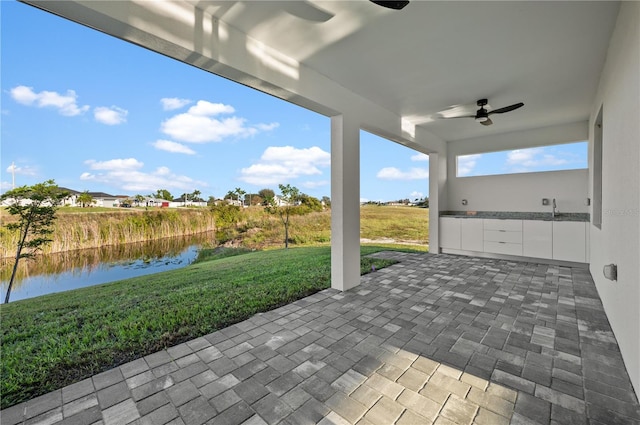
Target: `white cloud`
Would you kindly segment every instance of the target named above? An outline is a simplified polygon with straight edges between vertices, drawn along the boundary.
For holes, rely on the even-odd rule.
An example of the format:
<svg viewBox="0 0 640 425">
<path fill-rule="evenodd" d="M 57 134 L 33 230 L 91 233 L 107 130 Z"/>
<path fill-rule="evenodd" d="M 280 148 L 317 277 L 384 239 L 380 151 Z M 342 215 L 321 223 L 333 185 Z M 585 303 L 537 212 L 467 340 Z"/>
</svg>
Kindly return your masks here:
<svg viewBox="0 0 640 425">
<path fill-rule="evenodd" d="M 473 154 L 471 155 L 457 156 L 457 176 L 461 177 L 464 176 L 468 176 L 472 172 L 481 156 L 481 154 Z"/>
<path fill-rule="evenodd" d="M 424 198 L 424 194 L 422 192 L 416 191 L 414 191 L 410 193 L 410 198 L 413 199 L 419 199 Z"/>
<path fill-rule="evenodd" d="M 189 148 L 189 147 L 179 143 L 167 140 L 160 139 L 152 144 L 156 149 L 162 150 L 173 153 L 180 153 L 185 154 L 192 155 L 196 153 L 193 149 Z"/>
<path fill-rule="evenodd" d="M 142 171 L 144 164 L 134 158 L 116 159 L 105 161 L 86 160 L 85 164 L 89 165 L 90 169 L 98 172 L 94 173 L 88 172 L 81 173 L 80 180 L 97 182 L 113 186 L 125 191 L 144 193 L 152 192 L 160 188 L 187 190 L 191 190 L 208 186 L 205 182 L 195 180 L 187 176 L 175 174 L 167 167 L 162 166 L 151 172 Z"/>
<path fill-rule="evenodd" d="M 427 179 L 429 176 L 428 169 L 418 168 L 412 168 L 408 171 L 402 171 L 397 168 L 393 167 L 385 167 L 378 172 L 376 176 L 380 179 L 387 180 L 410 180 Z"/>
<path fill-rule="evenodd" d="M 144 163 L 141 162 L 134 158 L 128 158 L 124 159 L 115 159 L 104 161 L 96 161 L 92 159 L 83 162 L 88 165 L 92 170 L 123 171 L 132 171 L 143 167 Z"/>
<path fill-rule="evenodd" d="M 264 185 L 283 184 L 288 182 L 301 176 L 318 175 L 322 175 L 321 167 L 326 167 L 330 165 L 330 154 L 315 146 L 310 148 L 302 149 L 298 149 L 291 146 L 285 146 L 281 147 L 269 147 L 266 149 L 258 162 L 246 168 L 241 169 L 239 179 L 247 183 L 258 185 Z"/>
<path fill-rule="evenodd" d="M 12 183 L 6 181 L 2 181 L 1 183 L 0 181 L 0 189 L 2 192 L 13 189 L 13 187 Z"/>
<path fill-rule="evenodd" d="M 19 175 L 31 176 L 35 176 L 38 174 L 36 168 L 31 166 L 19 166 L 14 164 L 7 166 L 6 172 L 11 174 L 12 173 Z"/>
<path fill-rule="evenodd" d="M 19 103 L 30 106 L 35 106 L 40 108 L 49 107 L 57 109 L 60 114 L 66 116 L 74 116 L 79 115 L 85 112 L 89 109 L 88 105 L 82 106 L 78 106 L 76 93 L 72 90 L 68 90 L 66 94 L 64 95 L 51 91 L 42 91 L 38 93 L 34 92 L 32 87 L 22 86 L 16 86 L 10 90 L 11 97 Z"/>
<path fill-rule="evenodd" d="M 258 124 L 254 127 L 261 131 L 270 131 L 275 129 L 279 127 L 279 123 L 275 122 L 274 123 L 266 124 Z"/>
<path fill-rule="evenodd" d="M 189 109 L 188 113 L 194 115 L 207 116 L 223 114 L 228 114 L 236 112 L 232 106 L 219 103 L 213 103 L 206 101 L 200 100 L 193 106 Z"/>
<path fill-rule="evenodd" d="M 418 153 L 416 154 L 411 156 L 411 160 L 414 161 L 429 161 L 429 155 L 422 153 Z"/>
<path fill-rule="evenodd" d="M 530 148 L 528 149 L 523 149 L 510 151 L 507 155 L 507 161 L 508 165 L 521 169 L 529 169 L 544 166 L 554 166 L 563 165 L 568 163 L 567 159 L 559 158 L 554 155 L 545 153 L 542 148 Z"/>
<path fill-rule="evenodd" d="M 253 136 L 262 131 L 269 131 L 277 127 L 279 123 L 263 124 L 252 126 L 246 125 L 246 119 L 237 116 L 221 119 L 214 118 L 218 115 L 235 113 L 235 109 L 232 106 L 200 100 L 185 113 L 178 114 L 164 121 L 161 125 L 161 131 L 170 136 L 174 139 L 183 142 L 199 143 L 218 142 L 229 137 L 245 138 Z"/>
<path fill-rule="evenodd" d="M 162 98 L 161 101 L 163 108 L 163 110 L 172 110 L 179 109 L 191 103 L 192 101 L 188 99 L 172 98 Z"/>
<path fill-rule="evenodd" d="M 308 189 L 313 189 L 326 186 L 330 184 L 330 180 L 321 180 L 319 181 L 307 181 L 300 184 L 301 187 Z"/>
<path fill-rule="evenodd" d="M 114 106 L 110 107 L 96 107 L 94 110 L 94 118 L 99 122 L 108 125 L 118 125 L 126 122 L 126 118 L 128 114 L 128 111 L 118 107 Z"/>
</svg>

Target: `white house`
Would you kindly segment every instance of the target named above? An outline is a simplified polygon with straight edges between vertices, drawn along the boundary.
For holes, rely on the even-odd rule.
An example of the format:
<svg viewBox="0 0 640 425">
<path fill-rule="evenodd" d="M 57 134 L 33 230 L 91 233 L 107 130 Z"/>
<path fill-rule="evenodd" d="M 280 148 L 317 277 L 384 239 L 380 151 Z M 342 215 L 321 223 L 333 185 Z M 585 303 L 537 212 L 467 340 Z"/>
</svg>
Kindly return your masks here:
<svg viewBox="0 0 640 425">
<path fill-rule="evenodd" d="M 435 254 L 451 235 L 439 226 L 440 211 L 473 211 L 550 213 L 551 207 L 540 200 L 556 199 L 562 211 L 589 215 L 584 228 L 584 260 L 595 281 L 636 392 L 640 392 L 640 142 L 640 3 L 632 1 L 512 2 L 441 2 L 413 1 L 401 11 L 387 9 L 366 1 L 301 1 L 293 12 L 289 2 L 143 1 L 98 2 L 85 0 L 56 1 L 24 0 L 29 4 L 331 117 L 332 287 L 345 291 L 359 284 L 359 132 L 371 132 L 429 155 L 430 245 Z M 586 170 L 466 179 L 456 172 L 458 156 L 559 144 L 588 140 L 589 164 Z M 523 101 L 523 108 L 491 117 L 494 124 L 486 127 L 472 118 L 440 119 L 451 114 L 476 115 L 475 101 L 488 98 L 487 112 Z M 602 271 L 606 265 L 617 265 L 617 280 L 609 280 Z M 487 118 L 478 112 L 477 121 Z"/>
</svg>

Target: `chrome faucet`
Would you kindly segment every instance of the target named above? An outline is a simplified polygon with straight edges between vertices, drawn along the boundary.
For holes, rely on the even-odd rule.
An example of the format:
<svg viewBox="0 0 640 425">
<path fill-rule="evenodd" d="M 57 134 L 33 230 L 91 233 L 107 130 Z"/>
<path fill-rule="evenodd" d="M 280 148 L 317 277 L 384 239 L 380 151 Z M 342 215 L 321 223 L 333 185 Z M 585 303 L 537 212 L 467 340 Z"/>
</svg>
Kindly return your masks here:
<svg viewBox="0 0 640 425">
<path fill-rule="evenodd" d="M 555 218 L 556 214 L 559 214 L 559 210 L 558 212 L 557 207 L 556 199 L 554 198 L 553 197 L 552 206 L 553 204 L 552 217 Z"/>
</svg>

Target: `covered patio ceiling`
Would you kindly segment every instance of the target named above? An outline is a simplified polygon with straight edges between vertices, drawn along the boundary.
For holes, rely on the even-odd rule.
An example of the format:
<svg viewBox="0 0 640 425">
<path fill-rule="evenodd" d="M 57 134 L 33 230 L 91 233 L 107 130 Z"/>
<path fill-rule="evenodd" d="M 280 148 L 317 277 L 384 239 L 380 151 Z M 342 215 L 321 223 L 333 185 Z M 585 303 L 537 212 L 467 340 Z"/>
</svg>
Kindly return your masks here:
<svg viewBox="0 0 640 425">
<path fill-rule="evenodd" d="M 588 120 L 619 6 L 617 1 L 526 2 L 451 2 L 413 1 L 401 11 L 387 9 L 367 1 L 226 1 L 192 0 L 164 2 L 64 2 L 35 0 L 27 2 L 218 74 L 328 115 L 339 114 L 337 97 L 356 97 L 403 121 L 422 128 L 435 138 L 450 141 Z M 493 126 L 482 126 L 470 119 L 445 120 L 439 118 L 439 112 L 455 107 L 455 112 L 474 113 L 479 98 L 488 98 L 490 107 L 495 109 L 523 101 L 523 108 L 505 115 L 495 115 Z M 406 137 L 410 143 L 413 132 L 403 135 L 382 126 L 379 132 L 401 142 Z M 362 128 L 376 130 L 378 123 L 372 113 L 371 123 L 362 120 Z M 119 23 L 108 22 L 114 17 Z"/>
</svg>

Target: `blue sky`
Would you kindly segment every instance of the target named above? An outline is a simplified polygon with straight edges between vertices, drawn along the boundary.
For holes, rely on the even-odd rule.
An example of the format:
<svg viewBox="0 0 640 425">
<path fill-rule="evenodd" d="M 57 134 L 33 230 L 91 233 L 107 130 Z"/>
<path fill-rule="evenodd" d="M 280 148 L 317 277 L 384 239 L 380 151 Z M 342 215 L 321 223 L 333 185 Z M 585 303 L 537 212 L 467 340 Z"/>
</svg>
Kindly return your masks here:
<svg viewBox="0 0 640 425">
<path fill-rule="evenodd" d="M 52 178 L 60 185 L 77 190 L 102 191 L 113 194 L 147 194 L 166 188 L 175 196 L 198 189 L 203 195 L 220 197 L 237 187 L 254 192 L 266 187 L 277 190 L 278 183 L 293 185 L 315 197 L 330 196 L 330 119 L 273 97 L 22 4 L 2 0 L 2 135 L 1 179 L 3 192 L 12 186 L 11 166 L 14 162 L 16 185 L 31 184 Z M 410 161 L 414 151 L 363 132 L 362 145 L 362 198 L 384 200 L 427 196 L 426 161 Z M 411 168 L 420 168 L 420 173 L 411 174 Z"/>
<path fill-rule="evenodd" d="M 265 187 L 276 190 L 279 183 L 290 184 L 315 197 L 330 196 L 330 119 L 299 107 L 15 1 L 0 1 L 2 57 L 1 94 L 1 191 L 11 188 L 13 170 L 17 186 L 54 179 L 58 185 L 81 191 L 86 190 L 129 195 L 152 193 L 159 189 L 166 189 L 176 196 L 199 189 L 205 199 L 209 196 L 221 197 L 237 187 L 253 193 Z M 361 144 L 361 199 L 379 201 L 428 197 L 428 161 L 427 156 L 362 131 Z M 484 162 L 491 169 L 500 169 L 503 158 Z M 475 156 L 468 161 L 470 176 L 481 158 Z M 534 155 L 548 155 L 543 149 Z"/>
</svg>

